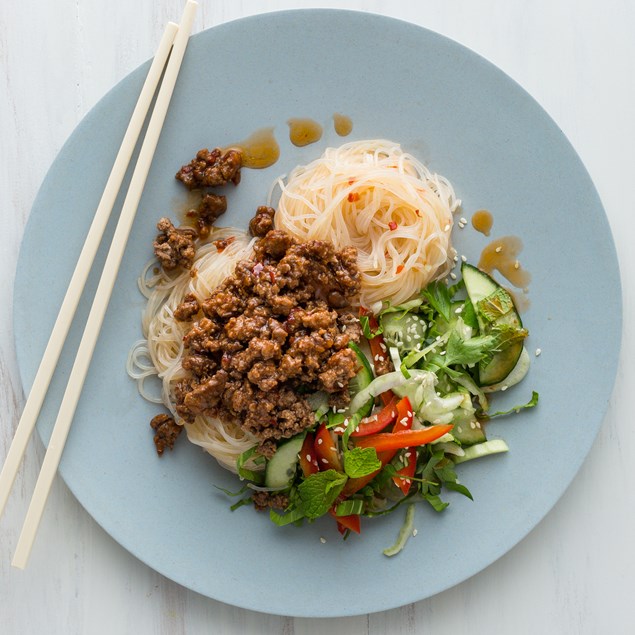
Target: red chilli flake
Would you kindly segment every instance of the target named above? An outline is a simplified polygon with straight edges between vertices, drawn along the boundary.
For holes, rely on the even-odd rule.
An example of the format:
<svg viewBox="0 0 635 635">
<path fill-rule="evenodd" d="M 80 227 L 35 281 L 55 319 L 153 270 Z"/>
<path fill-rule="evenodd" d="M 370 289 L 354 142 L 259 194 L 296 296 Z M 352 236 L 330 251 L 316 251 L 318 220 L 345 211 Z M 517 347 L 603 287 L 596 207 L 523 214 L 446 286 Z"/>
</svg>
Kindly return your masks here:
<svg viewBox="0 0 635 635">
<path fill-rule="evenodd" d="M 401 264 L 399 265 L 398 265 L 396 269 L 396 273 L 399 274 L 403 271 L 405 265 Z"/>
<path fill-rule="evenodd" d="M 390 229 L 391 230 L 393 231 L 397 229 L 398 225 L 393 221 L 389 221 L 388 225 Z"/>
<path fill-rule="evenodd" d="M 360 197 L 359 193 L 355 192 L 350 192 L 348 195 L 348 202 L 355 202 L 359 201 Z"/>
</svg>

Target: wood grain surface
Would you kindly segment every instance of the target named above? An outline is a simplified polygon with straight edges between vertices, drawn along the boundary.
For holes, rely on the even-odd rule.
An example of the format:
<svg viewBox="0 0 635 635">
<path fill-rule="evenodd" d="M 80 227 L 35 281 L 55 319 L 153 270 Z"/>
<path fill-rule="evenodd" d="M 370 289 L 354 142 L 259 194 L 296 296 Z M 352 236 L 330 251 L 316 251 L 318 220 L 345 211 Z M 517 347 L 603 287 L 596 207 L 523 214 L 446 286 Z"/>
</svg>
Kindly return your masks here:
<svg viewBox="0 0 635 635">
<path fill-rule="evenodd" d="M 635 427 L 628 397 L 635 384 L 635 343 L 631 332 L 635 283 L 634 214 L 629 189 L 635 175 L 635 37 L 635 3 L 628 0 L 364 0 L 344 2 L 201 0 L 195 32 L 238 17 L 274 10 L 307 7 L 339 7 L 375 12 L 414 22 L 455 39 L 495 63 L 528 90 L 552 116 L 576 148 L 599 190 L 615 237 L 622 273 L 625 323 L 621 363 L 609 411 L 591 453 L 573 484 L 544 521 L 512 551 L 471 580 L 427 600 L 391 611 L 344 619 L 295 619 L 241 610 L 200 596 L 159 575 L 126 552 L 91 519 L 60 480 L 56 480 L 27 571 L 12 570 L 10 563 L 43 453 L 40 441 L 33 439 L 0 526 L 0 631 L 3 635 L 159 633 L 286 634 L 490 634 L 626 634 L 635 632 L 632 595 L 635 588 L 635 511 L 631 482 L 635 460 Z M 179 20 L 182 0 L 33 0 L 26 2 L 0 1 L 0 335 L 0 461 L 6 454 L 24 402 L 15 356 L 12 326 L 12 288 L 21 239 L 37 189 L 60 147 L 86 112 L 119 80 L 152 55 L 167 20 Z M 582 389 L 571 377 L 571 395 Z"/>
</svg>

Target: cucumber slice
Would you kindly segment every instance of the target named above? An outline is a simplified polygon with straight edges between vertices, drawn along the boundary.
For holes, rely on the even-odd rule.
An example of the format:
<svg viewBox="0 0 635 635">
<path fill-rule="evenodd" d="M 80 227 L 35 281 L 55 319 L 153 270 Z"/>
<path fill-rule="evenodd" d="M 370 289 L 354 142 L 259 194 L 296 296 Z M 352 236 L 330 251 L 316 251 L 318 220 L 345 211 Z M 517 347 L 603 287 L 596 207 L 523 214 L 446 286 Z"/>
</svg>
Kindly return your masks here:
<svg viewBox="0 0 635 635">
<path fill-rule="evenodd" d="M 486 436 L 481 424 L 476 421 L 474 410 L 470 411 L 466 409 L 462 408 L 455 414 L 453 421 L 454 426 L 450 432 L 451 436 L 455 438 L 463 447 L 471 446 L 482 443 L 487 441 Z"/>
<path fill-rule="evenodd" d="M 451 458 L 455 464 L 463 463 L 463 462 L 497 453 L 507 452 L 509 448 L 504 440 L 500 439 L 495 439 L 466 448 L 465 447 L 464 455 Z"/>
<path fill-rule="evenodd" d="M 505 324 L 519 329 L 522 328 L 522 322 L 509 293 L 504 289 L 490 276 L 472 265 L 464 263 L 461 270 L 467 293 L 475 310 L 481 333 L 486 334 L 493 326 Z M 509 375 L 516 365 L 521 355 L 523 348 L 523 341 L 516 341 L 500 352 L 496 354 L 488 364 L 479 364 L 479 386 L 487 386 L 500 383 Z M 509 310 L 494 318 L 490 315 L 485 315 L 482 306 L 478 304 L 488 299 L 503 301 Z"/>
<path fill-rule="evenodd" d="M 527 349 L 523 347 L 521 354 L 516 364 L 512 370 L 504 379 L 504 381 L 498 383 L 483 387 L 483 392 L 488 393 L 495 392 L 500 390 L 504 387 L 508 388 L 520 382 L 524 378 L 528 371 L 530 366 L 530 357 Z"/>
<path fill-rule="evenodd" d="M 361 392 L 367 388 L 373 380 L 373 374 L 371 366 L 366 356 L 354 342 L 350 342 L 349 346 L 354 351 L 361 366 L 356 376 L 351 379 L 349 383 L 349 390 L 352 400 Z M 371 398 L 363 405 L 360 411 L 362 417 L 369 415 L 373 407 L 374 400 Z"/>
<path fill-rule="evenodd" d="M 270 488 L 283 489 L 289 486 L 294 477 L 299 459 L 299 453 L 303 444 L 305 435 L 301 434 L 280 445 L 274 455 L 267 463 L 265 475 L 265 486 Z"/>
<path fill-rule="evenodd" d="M 427 325 L 425 319 L 414 313 L 392 312 L 381 315 L 380 320 L 383 331 L 384 340 L 389 347 L 395 347 L 401 352 L 408 352 L 413 350 L 417 350 L 417 345 L 422 344 L 425 340 L 427 329 Z"/>
</svg>

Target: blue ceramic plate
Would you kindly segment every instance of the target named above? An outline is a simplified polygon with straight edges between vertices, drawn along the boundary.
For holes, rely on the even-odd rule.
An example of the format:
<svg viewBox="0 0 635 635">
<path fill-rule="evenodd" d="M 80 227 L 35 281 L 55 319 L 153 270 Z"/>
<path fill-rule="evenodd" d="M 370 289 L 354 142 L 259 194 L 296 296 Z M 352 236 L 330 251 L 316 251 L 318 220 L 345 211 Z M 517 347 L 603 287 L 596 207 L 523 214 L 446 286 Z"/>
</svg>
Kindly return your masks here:
<svg viewBox="0 0 635 635">
<path fill-rule="evenodd" d="M 613 384 L 621 332 L 621 299 L 618 266 L 607 220 L 590 178 L 566 138 L 535 101 L 498 69 L 457 43 L 410 24 L 362 13 L 313 10 L 263 15 L 219 26 L 192 37 L 60 468 L 61 475 L 86 510 L 126 549 L 162 574 L 209 597 L 249 609 L 296 616 L 345 616 L 392 608 L 429 597 L 474 575 L 511 549 L 545 516 L 575 476 L 599 429 Z M 325 147 L 344 142 L 334 131 L 331 117 L 336 112 L 351 116 L 355 127 L 347 140 L 384 137 L 396 141 L 453 182 L 466 216 L 483 207 L 495 214 L 493 236 L 518 235 L 524 240 L 523 265 L 531 272 L 530 307 L 523 317 L 531 333 L 528 347 L 543 349 L 523 383 L 499 399 L 501 407 L 525 401 L 535 388 L 542 395 L 539 408 L 489 425 L 489 436 L 505 438 L 511 452 L 460 466 L 460 478 L 473 492 L 475 502 L 449 495 L 450 507 L 441 515 L 422 505 L 416 516 L 417 536 L 409 541 L 406 552 L 390 560 L 381 551 L 393 543 L 402 521 L 402 513 L 364 523 L 363 534 L 342 542 L 330 518 L 302 528 L 278 528 L 248 507 L 231 513 L 228 501 L 213 485 L 236 489 L 237 481 L 198 448 L 184 441 L 160 460 L 155 454 L 148 422 L 157 410 L 140 398 L 124 367 L 130 345 L 139 337 L 143 301 L 135 282 L 150 253 L 157 219 L 164 214 L 173 215 L 186 193 L 173 174 L 202 147 L 230 144 L 265 126 L 273 126 L 282 150 L 279 162 L 268 170 L 246 170 L 239 188 L 231 189 L 225 223 L 243 227 L 277 175 L 319 156 Z M 83 120 L 55 160 L 33 207 L 20 256 L 15 291 L 16 344 L 24 387 L 29 387 L 147 69 L 145 64 L 117 85 Z M 93 274 L 37 428 L 46 443 L 97 281 Z M 308 116 L 325 125 L 322 141 L 299 149 L 288 141 L 287 119 Z M 459 251 L 475 261 L 488 240 L 468 227 L 454 232 Z M 602 303 L 587 302 L 588 297 L 602 297 Z"/>
</svg>

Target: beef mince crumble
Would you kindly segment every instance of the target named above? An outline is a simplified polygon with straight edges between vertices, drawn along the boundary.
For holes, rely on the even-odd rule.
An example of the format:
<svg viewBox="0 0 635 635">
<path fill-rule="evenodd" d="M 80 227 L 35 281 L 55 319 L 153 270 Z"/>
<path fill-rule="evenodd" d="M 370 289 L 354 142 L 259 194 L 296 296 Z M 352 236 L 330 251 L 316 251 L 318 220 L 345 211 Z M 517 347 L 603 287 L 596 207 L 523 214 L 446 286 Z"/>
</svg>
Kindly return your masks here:
<svg viewBox="0 0 635 635">
<path fill-rule="evenodd" d="M 177 412 L 185 422 L 192 422 L 197 415 L 206 415 L 237 423 L 260 440 L 259 452 L 267 457 L 274 454 L 277 440 L 293 436 L 314 424 L 314 414 L 304 394 L 321 389 L 329 394 L 331 404 L 340 407 L 349 402 L 348 383 L 358 370 L 356 355 L 348 345 L 350 341 L 358 342 L 361 334 L 358 318 L 351 310 L 351 302 L 360 292 L 360 276 L 354 247 L 337 251 L 331 243 L 324 241 L 300 243 L 283 231 L 270 230 L 255 244 L 253 260 L 240 261 L 233 272 L 200 306 L 203 316 L 194 323 L 184 337 L 185 350 L 182 365 L 189 375 L 176 386 Z M 261 208 L 250 226 L 253 233 L 268 225 L 274 214 L 272 208 Z M 191 318 L 197 305 L 183 305 L 183 319 Z"/>
</svg>

